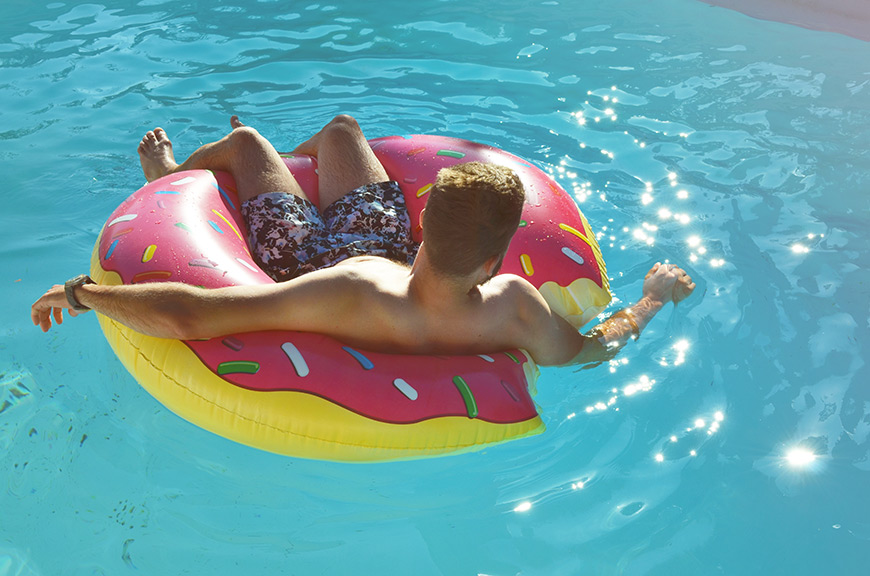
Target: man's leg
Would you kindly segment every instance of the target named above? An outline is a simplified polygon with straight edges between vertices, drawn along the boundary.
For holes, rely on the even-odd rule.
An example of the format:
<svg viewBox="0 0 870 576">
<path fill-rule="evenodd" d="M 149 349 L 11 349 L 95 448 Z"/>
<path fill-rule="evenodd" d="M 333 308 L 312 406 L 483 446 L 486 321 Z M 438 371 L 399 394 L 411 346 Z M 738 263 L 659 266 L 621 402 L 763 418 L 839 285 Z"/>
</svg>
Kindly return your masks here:
<svg viewBox="0 0 870 576">
<path fill-rule="evenodd" d="M 319 186 L 320 205 L 321 211 L 347 193 L 367 184 L 389 181 L 389 177 L 373 152 L 355 119 L 347 115 L 339 115 L 311 138 L 296 148 L 294 153 L 311 155 L 317 157 Z"/>
<path fill-rule="evenodd" d="M 272 145 L 254 129 L 242 125 L 234 115 L 231 121 L 234 130 L 219 141 L 202 146 L 180 165 L 175 163 L 171 142 L 161 127 L 147 133 L 138 147 L 143 170 L 147 180 L 151 181 L 164 175 L 184 170 L 199 169 L 220 170 L 229 172 L 236 182 L 239 199 L 242 203 L 262 193 L 277 192 L 289 193 L 305 198 L 304 193 Z"/>
</svg>

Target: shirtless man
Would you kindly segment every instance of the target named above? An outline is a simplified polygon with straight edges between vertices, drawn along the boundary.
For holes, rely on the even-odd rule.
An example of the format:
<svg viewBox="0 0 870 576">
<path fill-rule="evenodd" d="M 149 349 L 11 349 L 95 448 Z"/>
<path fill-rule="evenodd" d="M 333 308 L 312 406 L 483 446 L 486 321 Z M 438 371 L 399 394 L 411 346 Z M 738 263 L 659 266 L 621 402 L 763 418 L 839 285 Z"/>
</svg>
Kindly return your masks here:
<svg viewBox="0 0 870 576">
<path fill-rule="evenodd" d="M 250 331 L 289 330 L 323 333 L 360 349 L 415 354 L 478 354 L 522 347 L 542 366 L 601 361 L 610 358 L 668 302 L 677 303 L 690 295 L 696 286 L 686 272 L 673 265 L 655 265 L 646 276 L 641 299 L 630 308 L 621 310 L 584 335 L 555 313 L 532 285 L 516 275 L 495 275 L 519 221 L 524 197 L 521 181 L 507 168 L 473 162 L 440 171 L 422 217 L 423 241 L 418 250 L 410 240 L 409 220 L 398 185 L 390 181 L 353 117 L 340 115 L 293 152 L 317 157 L 322 215 L 308 199 L 271 144 L 253 129 L 232 118 L 232 131 L 219 141 L 202 146 L 180 165 L 175 162 L 171 141 L 160 127 L 146 134 L 138 148 L 146 180 L 189 169 L 223 170 L 232 173 L 251 233 L 249 239 L 255 258 L 278 283 L 206 290 L 178 283 L 105 286 L 88 283 L 76 285 L 66 294 L 63 286 L 55 285 L 32 305 L 32 321 L 44 331 L 63 320 L 63 309 L 93 309 L 140 332 L 162 338 L 197 339 Z M 373 222 L 386 230 L 386 239 L 366 225 Z M 344 246 L 329 245 L 338 239 Z M 275 220 L 276 210 L 285 212 Z"/>
</svg>

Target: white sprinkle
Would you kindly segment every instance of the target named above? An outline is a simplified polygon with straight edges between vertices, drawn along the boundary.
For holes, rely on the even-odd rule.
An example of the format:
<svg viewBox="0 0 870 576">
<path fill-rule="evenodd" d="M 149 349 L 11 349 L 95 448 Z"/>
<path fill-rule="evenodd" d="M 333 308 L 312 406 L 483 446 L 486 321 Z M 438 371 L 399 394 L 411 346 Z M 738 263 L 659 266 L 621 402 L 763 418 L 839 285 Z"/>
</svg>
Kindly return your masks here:
<svg viewBox="0 0 870 576">
<path fill-rule="evenodd" d="M 108 228 L 118 223 L 125 222 L 133 220 L 137 218 L 137 214 L 127 214 L 114 219 L 108 225 Z"/>
<path fill-rule="evenodd" d="M 293 365 L 299 377 L 306 377 L 309 373 L 309 368 L 301 353 L 296 346 L 289 342 L 285 342 L 281 347 L 282 351 L 286 354 L 288 358 Z"/>
<path fill-rule="evenodd" d="M 418 392 L 409 384 L 404 380 L 400 378 L 396 378 L 393 383 L 396 388 L 410 400 L 415 401 L 418 397 Z"/>
<path fill-rule="evenodd" d="M 571 249 L 567 247 L 562 247 L 562 253 L 570 259 L 580 265 L 585 264 L 585 260 L 579 255 Z"/>
<path fill-rule="evenodd" d="M 252 271 L 256 273 L 262 271 L 258 268 L 256 268 L 249 263 L 244 260 L 240 258 L 236 258 L 237 261 L 245 267 Z"/>
</svg>

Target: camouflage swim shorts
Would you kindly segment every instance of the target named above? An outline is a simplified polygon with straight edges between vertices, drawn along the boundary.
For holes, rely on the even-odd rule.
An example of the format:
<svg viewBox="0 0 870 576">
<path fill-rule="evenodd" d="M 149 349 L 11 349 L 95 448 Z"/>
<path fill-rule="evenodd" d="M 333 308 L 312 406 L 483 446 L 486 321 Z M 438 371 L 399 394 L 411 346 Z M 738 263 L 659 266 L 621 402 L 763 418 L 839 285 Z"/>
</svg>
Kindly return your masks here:
<svg viewBox="0 0 870 576">
<path fill-rule="evenodd" d="M 247 200 L 240 208 L 248 226 L 248 241 L 254 257 L 259 266 L 276 281 L 285 281 L 309 272 L 331 266 L 352 257 L 366 255 L 379 256 L 410 265 L 414 260 L 418 247 L 411 238 L 410 222 L 403 195 L 396 181 L 365 185 L 350 192 L 334 202 L 321 213 L 314 204 L 307 200 L 288 193 L 266 193 Z"/>
</svg>

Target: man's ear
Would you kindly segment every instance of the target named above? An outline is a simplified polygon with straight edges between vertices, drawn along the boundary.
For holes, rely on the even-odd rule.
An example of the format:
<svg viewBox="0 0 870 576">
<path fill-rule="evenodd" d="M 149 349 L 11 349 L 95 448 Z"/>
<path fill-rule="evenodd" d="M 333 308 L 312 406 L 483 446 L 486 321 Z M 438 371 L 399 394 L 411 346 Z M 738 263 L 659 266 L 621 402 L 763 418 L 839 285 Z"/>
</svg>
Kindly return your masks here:
<svg viewBox="0 0 870 576">
<path fill-rule="evenodd" d="M 487 278 L 490 278 L 495 275 L 500 267 L 504 254 L 496 254 L 491 257 L 485 261 L 484 266 L 484 270 Z"/>
<path fill-rule="evenodd" d="M 419 224 L 420 230 L 422 230 L 424 226 L 424 219 L 426 211 L 425 207 L 421 211 L 419 220 Z"/>
</svg>

